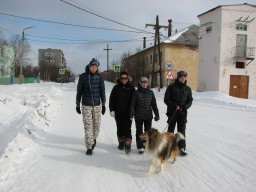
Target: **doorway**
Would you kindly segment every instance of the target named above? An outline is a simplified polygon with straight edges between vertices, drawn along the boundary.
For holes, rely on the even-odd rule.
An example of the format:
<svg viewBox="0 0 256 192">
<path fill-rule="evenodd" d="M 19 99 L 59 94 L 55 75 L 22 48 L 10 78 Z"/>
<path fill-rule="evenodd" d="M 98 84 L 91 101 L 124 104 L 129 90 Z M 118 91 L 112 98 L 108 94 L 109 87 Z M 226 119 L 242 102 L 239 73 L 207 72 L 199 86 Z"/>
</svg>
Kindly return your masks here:
<svg viewBox="0 0 256 192">
<path fill-rule="evenodd" d="M 231 75 L 230 78 L 230 86 L 229 95 L 234 97 L 243 98 L 248 98 L 248 88 L 249 76 L 243 76 L 235 75 Z"/>
</svg>

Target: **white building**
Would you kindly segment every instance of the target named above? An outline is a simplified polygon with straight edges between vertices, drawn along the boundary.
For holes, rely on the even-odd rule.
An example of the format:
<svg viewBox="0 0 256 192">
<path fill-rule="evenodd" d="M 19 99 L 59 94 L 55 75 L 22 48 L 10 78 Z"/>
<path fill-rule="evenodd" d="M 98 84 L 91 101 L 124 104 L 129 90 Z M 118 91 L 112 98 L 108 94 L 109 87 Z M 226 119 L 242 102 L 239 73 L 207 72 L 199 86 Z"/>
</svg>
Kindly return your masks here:
<svg viewBox="0 0 256 192">
<path fill-rule="evenodd" d="M 198 91 L 218 91 L 237 97 L 243 98 L 256 99 L 256 63 L 255 58 L 256 36 L 256 6 L 248 4 L 241 4 L 239 5 L 225 5 L 216 7 L 202 14 L 198 15 L 200 21 L 199 38 L 199 59 L 198 82 Z"/>
</svg>

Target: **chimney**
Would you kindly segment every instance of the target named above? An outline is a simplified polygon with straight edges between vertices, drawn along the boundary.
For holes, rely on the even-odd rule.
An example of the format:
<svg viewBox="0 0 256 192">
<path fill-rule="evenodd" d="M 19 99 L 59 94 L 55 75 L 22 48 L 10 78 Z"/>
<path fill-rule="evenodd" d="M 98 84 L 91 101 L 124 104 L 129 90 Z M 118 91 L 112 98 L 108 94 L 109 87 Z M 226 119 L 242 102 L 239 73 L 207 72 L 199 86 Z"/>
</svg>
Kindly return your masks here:
<svg viewBox="0 0 256 192">
<path fill-rule="evenodd" d="M 147 48 L 146 47 L 146 37 L 143 37 L 143 49 Z"/>
<path fill-rule="evenodd" d="M 168 29 L 168 36 L 169 38 L 172 34 L 172 20 L 171 19 L 167 21 L 169 22 Z"/>
</svg>

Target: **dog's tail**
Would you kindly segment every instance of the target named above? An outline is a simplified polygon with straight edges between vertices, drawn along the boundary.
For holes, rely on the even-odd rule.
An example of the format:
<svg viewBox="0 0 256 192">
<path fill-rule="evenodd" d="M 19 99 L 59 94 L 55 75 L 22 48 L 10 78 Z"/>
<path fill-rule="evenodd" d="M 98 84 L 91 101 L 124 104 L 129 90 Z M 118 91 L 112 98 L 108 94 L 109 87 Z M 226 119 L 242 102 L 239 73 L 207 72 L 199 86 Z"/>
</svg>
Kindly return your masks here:
<svg viewBox="0 0 256 192">
<path fill-rule="evenodd" d="M 175 135 L 173 142 L 173 144 L 171 148 L 171 153 L 173 151 L 176 146 L 177 146 L 179 141 L 181 140 L 185 140 L 185 138 L 183 134 L 179 132 L 178 131 Z"/>
</svg>

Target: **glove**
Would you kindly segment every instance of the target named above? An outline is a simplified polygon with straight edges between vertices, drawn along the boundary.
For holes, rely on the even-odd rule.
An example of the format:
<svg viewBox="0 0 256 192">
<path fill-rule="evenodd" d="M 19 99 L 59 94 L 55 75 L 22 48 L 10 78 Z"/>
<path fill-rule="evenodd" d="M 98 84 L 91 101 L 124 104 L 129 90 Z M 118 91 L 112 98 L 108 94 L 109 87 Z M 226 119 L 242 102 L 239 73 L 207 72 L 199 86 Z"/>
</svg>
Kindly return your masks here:
<svg viewBox="0 0 256 192">
<path fill-rule="evenodd" d="M 156 121 L 158 121 L 160 118 L 161 117 L 155 116 L 154 119 Z"/>
<path fill-rule="evenodd" d="M 111 111 L 110 113 L 111 117 L 115 117 L 115 111 Z"/>
<path fill-rule="evenodd" d="M 104 115 L 106 110 L 106 107 L 104 106 L 102 106 L 102 115 Z"/>
<path fill-rule="evenodd" d="M 76 110 L 78 114 L 81 114 L 81 111 L 79 106 L 75 108 L 77 109 Z"/>
</svg>

